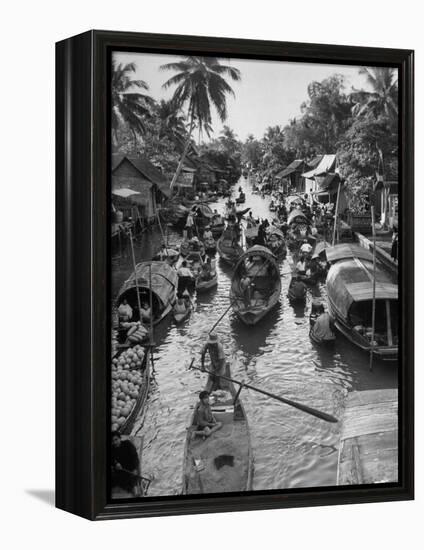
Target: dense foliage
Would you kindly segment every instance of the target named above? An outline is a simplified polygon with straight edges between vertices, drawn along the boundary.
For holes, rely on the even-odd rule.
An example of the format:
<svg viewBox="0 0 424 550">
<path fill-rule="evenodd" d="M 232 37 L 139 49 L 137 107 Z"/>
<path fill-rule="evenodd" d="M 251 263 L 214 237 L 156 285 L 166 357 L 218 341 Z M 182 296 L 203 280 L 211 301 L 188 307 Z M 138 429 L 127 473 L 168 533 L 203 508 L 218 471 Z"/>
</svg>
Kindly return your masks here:
<svg viewBox="0 0 424 550">
<path fill-rule="evenodd" d="M 172 100 L 157 102 L 148 95 L 148 84 L 141 80 L 132 80 L 131 76 L 135 71 L 135 64 L 113 65 L 112 122 L 114 152 L 146 155 L 173 182 L 186 156 L 198 163 L 202 162 L 229 174 L 234 181 L 244 166 L 257 170 L 267 181 L 272 181 L 294 159 L 310 160 L 321 154 L 336 154 L 339 169 L 352 200 L 352 209 L 360 210 L 363 205 L 359 197 L 371 189 L 377 173 L 384 172 L 386 179 L 397 179 L 398 137 L 397 127 L 398 123 L 397 72 L 390 68 L 363 68 L 359 70 L 367 79 L 369 91 L 354 89 L 347 94 L 343 77 L 336 74 L 320 82 L 311 82 L 308 87 L 308 99 L 301 106 L 301 115 L 284 126 L 268 127 L 260 140 L 251 134 L 244 142 L 240 141 L 231 128 L 225 125 L 219 136 L 197 146 L 194 141 L 194 129 L 199 133 L 199 144 L 202 133 L 211 136 L 211 107 L 215 108 L 222 121 L 227 117 L 226 95 L 234 93 L 224 77 L 237 81 L 241 78 L 238 69 L 221 64 L 217 58 L 187 57 L 181 61 L 163 66 L 162 70 L 172 70 L 177 73 L 165 82 L 164 87 L 174 87 Z"/>
</svg>

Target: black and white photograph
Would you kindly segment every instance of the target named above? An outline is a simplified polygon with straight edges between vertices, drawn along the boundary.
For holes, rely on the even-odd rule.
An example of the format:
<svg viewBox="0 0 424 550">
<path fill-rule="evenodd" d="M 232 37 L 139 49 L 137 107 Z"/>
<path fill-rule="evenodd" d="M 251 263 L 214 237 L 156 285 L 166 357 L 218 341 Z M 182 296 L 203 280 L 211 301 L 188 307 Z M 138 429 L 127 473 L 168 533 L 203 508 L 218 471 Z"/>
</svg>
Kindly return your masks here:
<svg viewBox="0 0 424 550">
<path fill-rule="evenodd" d="M 398 287 L 399 229 L 398 68 L 387 66 L 369 66 L 113 51 L 110 70 L 110 349 L 110 496 L 112 500 L 185 495 L 205 495 L 398 483 L 398 348 L 400 325 Z"/>
</svg>

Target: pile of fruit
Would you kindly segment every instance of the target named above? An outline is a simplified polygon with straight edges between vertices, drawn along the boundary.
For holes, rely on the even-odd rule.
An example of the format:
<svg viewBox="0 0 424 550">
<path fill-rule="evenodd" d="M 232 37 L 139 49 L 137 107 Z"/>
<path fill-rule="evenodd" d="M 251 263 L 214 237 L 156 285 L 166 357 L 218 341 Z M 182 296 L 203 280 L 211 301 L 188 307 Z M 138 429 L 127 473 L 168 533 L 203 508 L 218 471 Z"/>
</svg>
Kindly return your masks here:
<svg viewBox="0 0 424 550">
<path fill-rule="evenodd" d="M 139 394 L 142 389 L 143 379 L 143 374 L 141 370 L 145 353 L 143 346 L 138 345 L 125 351 L 119 357 L 112 359 L 112 398 L 111 402 L 112 406 L 111 411 L 112 427 L 112 431 L 119 430 L 125 423 L 136 403 Z"/>
</svg>

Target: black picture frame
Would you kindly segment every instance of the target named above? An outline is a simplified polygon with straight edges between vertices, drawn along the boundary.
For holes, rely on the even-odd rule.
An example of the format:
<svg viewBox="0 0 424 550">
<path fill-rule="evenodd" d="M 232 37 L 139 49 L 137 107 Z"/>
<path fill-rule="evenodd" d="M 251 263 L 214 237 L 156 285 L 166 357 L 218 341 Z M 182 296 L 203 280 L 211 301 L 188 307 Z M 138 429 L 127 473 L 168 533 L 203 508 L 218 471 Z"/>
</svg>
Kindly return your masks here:
<svg viewBox="0 0 424 550">
<path fill-rule="evenodd" d="M 413 499 L 414 490 L 414 438 L 413 417 L 414 395 L 414 288 L 413 271 L 414 225 L 413 203 L 414 195 L 414 128 L 413 51 L 407 50 L 309 44 L 221 38 L 99 31 L 89 31 L 56 44 L 56 365 L 56 507 L 92 520 L 178 514 L 221 512 Z M 352 65 L 391 65 L 399 68 L 400 208 L 400 277 L 399 284 L 402 321 L 399 386 L 399 483 L 375 485 L 259 492 L 244 495 L 148 498 L 131 502 L 109 503 L 107 493 L 109 346 L 108 255 L 109 218 L 108 199 L 108 107 L 109 57 L 112 50 L 197 54 Z"/>
</svg>

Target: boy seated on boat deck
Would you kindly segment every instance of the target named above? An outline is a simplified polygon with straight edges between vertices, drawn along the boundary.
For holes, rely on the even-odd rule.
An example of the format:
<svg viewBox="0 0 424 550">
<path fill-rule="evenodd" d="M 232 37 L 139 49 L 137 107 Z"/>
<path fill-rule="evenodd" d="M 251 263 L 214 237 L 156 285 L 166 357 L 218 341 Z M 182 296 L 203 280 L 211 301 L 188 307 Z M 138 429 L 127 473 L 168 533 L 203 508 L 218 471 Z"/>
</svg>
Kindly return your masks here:
<svg viewBox="0 0 424 550">
<path fill-rule="evenodd" d="M 222 427 L 222 423 L 217 421 L 212 412 L 209 399 L 209 392 L 203 390 L 199 395 L 199 402 L 196 407 L 194 422 L 195 429 L 192 433 L 193 436 L 198 435 L 202 436 L 204 439 Z"/>
<path fill-rule="evenodd" d="M 111 458 L 112 468 L 112 486 L 121 488 L 129 493 L 139 496 L 140 467 L 140 463 L 136 448 L 132 442 L 128 439 L 122 440 L 121 435 L 118 431 L 114 431 L 111 438 L 112 446 Z"/>
</svg>

